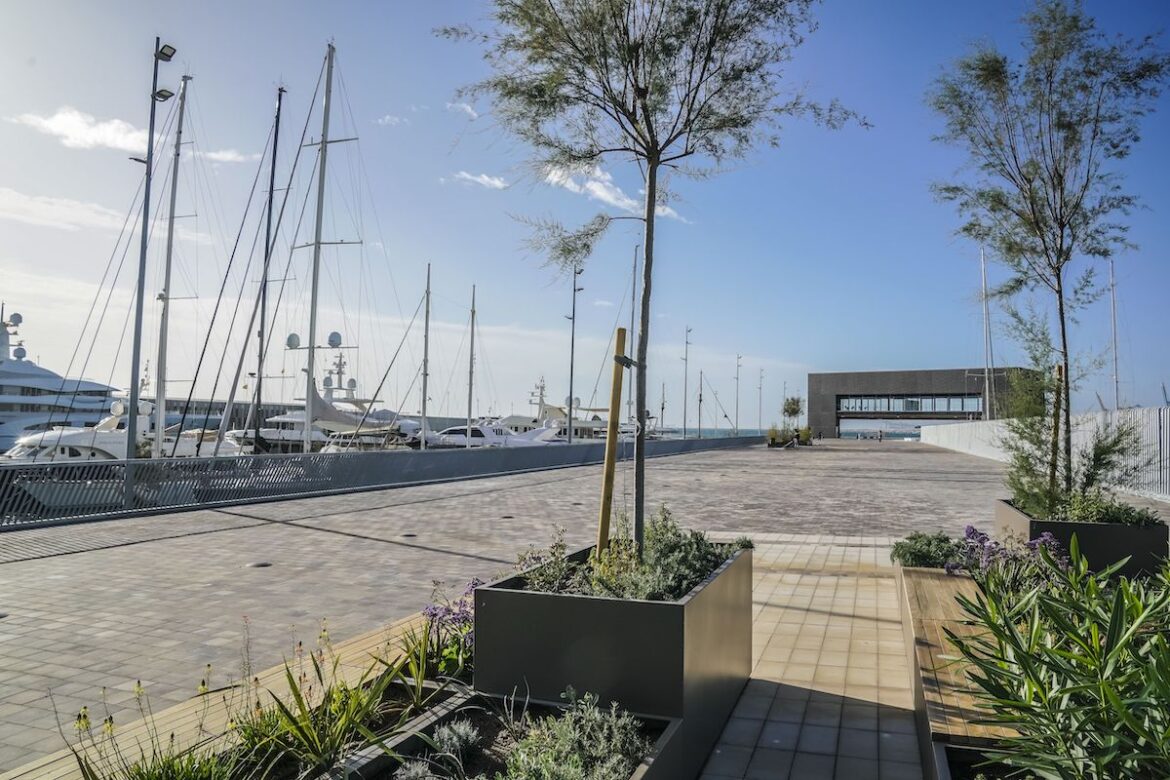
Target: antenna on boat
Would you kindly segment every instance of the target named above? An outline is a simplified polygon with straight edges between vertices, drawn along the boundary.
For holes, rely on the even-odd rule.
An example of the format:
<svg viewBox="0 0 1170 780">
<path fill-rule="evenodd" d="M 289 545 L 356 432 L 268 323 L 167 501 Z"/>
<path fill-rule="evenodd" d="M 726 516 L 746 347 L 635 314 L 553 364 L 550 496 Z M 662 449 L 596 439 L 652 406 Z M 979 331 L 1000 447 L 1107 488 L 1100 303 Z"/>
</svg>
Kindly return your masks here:
<svg viewBox="0 0 1170 780">
<path fill-rule="evenodd" d="M 162 458 L 164 454 L 164 431 L 166 427 L 166 388 L 167 350 L 174 236 L 174 225 L 183 128 L 188 82 L 193 78 L 189 75 L 183 75 L 181 80 L 171 176 L 171 185 L 166 246 L 163 289 L 158 298 L 161 304 L 160 327 L 155 375 L 155 428 L 152 449 L 153 458 Z"/>
</svg>

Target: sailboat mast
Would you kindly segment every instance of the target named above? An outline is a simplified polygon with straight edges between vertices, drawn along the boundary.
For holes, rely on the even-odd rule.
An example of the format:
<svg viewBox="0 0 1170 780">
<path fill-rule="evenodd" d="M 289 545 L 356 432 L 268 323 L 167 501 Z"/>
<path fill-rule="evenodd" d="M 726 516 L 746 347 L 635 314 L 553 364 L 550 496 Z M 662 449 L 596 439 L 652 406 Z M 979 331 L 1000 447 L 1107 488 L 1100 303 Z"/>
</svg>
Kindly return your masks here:
<svg viewBox="0 0 1170 780">
<path fill-rule="evenodd" d="M 265 330 L 269 271 L 273 247 L 272 228 L 275 186 L 275 179 L 282 101 L 285 90 L 283 86 L 278 88 L 274 123 L 269 182 L 269 191 L 266 220 L 265 252 L 262 276 L 260 283 L 260 312 L 259 317 L 257 366 L 255 399 L 253 407 L 255 427 L 253 439 L 253 454 L 259 445 L 262 419 L 261 411 L 265 348 Z"/>
<path fill-rule="evenodd" d="M 702 437 L 702 416 L 703 384 L 703 372 L 700 368 L 699 379 L 698 410 L 697 436 L 700 440 Z"/>
<path fill-rule="evenodd" d="M 475 285 L 472 286 L 470 325 L 470 343 L 467 418 L 466 447 L 471 448 L 472 413 L 475 354 L 474 350 L 475 342 L 475 321 L 476 317 L 475 300 Z"/>
<path fill-rule="evenodd" d="M 303 426 L 303 452 L 307 454 L 312 451 L 312 412 L 315 393 L 315 340 L 317 323 L 320 267 L 326 179 L 326 168 L 329 139 L 329 127 L 335 48 L 331 42 L 327 47 L 326 74 L 321 137 L 319 150 L 318 181 L 312 271 L 309 330 L 308 334 L 305 415 Z"/>
<path fill-rule="evenodd" d="M 160 328 L 155 378 L 155 427 L 152 451 L 153 457 L 162 458 L 164 453 L 164 433 L 166 426 L 166 373 L 167 345 L 169 321 L 169 303 L 171 295 L 171 286 L 175 213 L 185 106 L 188 84 L 192 77 L 184 74 L 181 79 L 173 157 L 166 247 L 163 289 L 159 296 L 161 307 Z"/>
<path fill-rule="evenodd" d="M 981 264 L 982 292 L 982 300 L 984 323 L 985 360 L 984 377 L 984 401 L 983 420 L 995 419 L 995 402 L 991 368 L 992 354 L 992 344 L 985 252 L 981 246 L 980 258 Z"/>
<path fill-rule="evenodd" d="M 422 374 L 422 394 L 420 440 L 420 449 L 425 450 L 427 446 L 427 412 L 429 368 L 429 327 L 431 304 L 431 266 L 429 262 L 427 268 L 425 300 L 424 329 L 424 348 Z"/>
<path fill-rule="evenodd" d="M 1114 272 L 1114 261 L 1112 256 L 1109 260 L 1112 335 L 1113 380 L 1114 390 L 1114 410 L 1120 409 L 1119 383 L 1119 363 L 1117 330 L 1116 287 Z"/>
</svg>

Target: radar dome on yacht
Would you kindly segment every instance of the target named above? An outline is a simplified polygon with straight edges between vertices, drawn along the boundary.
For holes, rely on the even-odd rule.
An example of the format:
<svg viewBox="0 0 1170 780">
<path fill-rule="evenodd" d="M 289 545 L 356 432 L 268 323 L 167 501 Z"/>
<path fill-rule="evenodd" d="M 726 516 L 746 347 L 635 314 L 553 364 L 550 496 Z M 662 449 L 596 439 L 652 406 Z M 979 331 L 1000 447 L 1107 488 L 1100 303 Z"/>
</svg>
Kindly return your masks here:
<svg viewBox="0 0 1170 780">
<path fill-rule="evenodd" d="M 22 360 L 26 357 L 27 353 L 26 349 L 22 346 L 17 346 L 13 351 L 13 357 L 17 360 Z"/>
<path fill-rule="evenodd" d="M 351 390 L 356 389 L 357 385 L 356 379 L 350 378 L 347 383 L 347 387 Z"/>
<path fill-rule="evenodd" d="M 124 414 L 126 409 L 124 400 L 117 399 L 113 401 L 110 406 L 111 415 L 120 416 Z"/>
<path fill-rule="evenodd" d="M 296 333 L 292 333 L 287 337 L 286 342 L 286 347 L 289 349 L 298 349 L 300 346 L 300 338 Z"/>
<path fill-rule="evenodd" d="M 138 411 L 139 415 L 150 415 L 154 409 L 154 404 L 148 401 L 140 400 L 138 404 Z"/>
<path fill-rule="evenodd" d="M 23 323 L 23 318 L 21 314 L 17 313 L 13 313 L 9 319 L 9 323 L 13 326 L 18 326 Z"/>
<path fill-rule="evenodd" d="M 336 331 L 329 333 L 327 342 L 330 348 L 337 348 L 341 346 L 342 342 L 342 337 L 340 333 Z"/>
<path fill-rule="evenodd" d="M 323 386 L 326 388 L 331 388 L 333 385 L 333 381 L 331 376 L 326 376 L 323 381 Z"/>
</svg>

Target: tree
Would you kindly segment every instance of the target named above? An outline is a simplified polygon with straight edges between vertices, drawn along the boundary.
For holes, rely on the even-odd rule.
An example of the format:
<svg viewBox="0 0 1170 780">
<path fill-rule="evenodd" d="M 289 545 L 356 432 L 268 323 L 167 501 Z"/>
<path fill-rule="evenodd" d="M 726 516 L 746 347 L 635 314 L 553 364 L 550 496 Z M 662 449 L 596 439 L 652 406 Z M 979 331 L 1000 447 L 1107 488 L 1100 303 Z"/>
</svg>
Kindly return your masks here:
<svg viewBox="0 0 1170 780">
<path fill-rule="evenodd" d="M 1059 453 L 1064 492 L 1072 491 L 1071 365 L 1069 327 L 1078 312 L 1100 295 L 1090 260 L 1107 258 L 1128 245 L 1122 219 L 1138 201 L 1124 189 L 1113 163 L 1128 156 L 1139 139 L 1140 119 L 1152 109 L 1170 71 L 1170 56 L 1156 48 L 1152 37 L 1136 41 L 1106 38 L 1078 4 L 1059 0 L 1040 0 L 1024 18 L 1027 34 L 1025 58 L 1015 63 L 989 43 L 978 47 L 937 80 L 929 100 L 946 124 L 939 139 L 967 150 L 972 175 L 959 183 L 935 185 L 941 199 L 954 202 L 967 221 L 960 232 L 988 246 L 1012 275 L 994 294 L 1006 296 L 1035 291 L 1052 295 L 1058 342 L 1054 347 L 1064 375 L 1055 391 L 1060 394 L 1061 424 L 1051 426 L 1052 450 Z"/>
<path fill-rule="evenodd" d="M 634 531 L 640 547 L 643 531 L 647 368 L 656 217 L 666 205 L 662 174 L 711 175 L 726 160 L 742 157 L 760 141 L 777 143 L 780 118 L 803 115 L 834 128 L 855 116 L 834 101 L 826 106 L 808 101 L 802 93 L 781 90 L 782 69 L 813 25 L 810 0 L 492 0 L 493 29 L 478 32 L 469 27 L 444 28 L 440 34 L 481 43 L 492 72 L 487 78 L 462 90 L 462 95 L 488 97 L 499 124 L 532 147 L 537 174 L 549 179 L 593 170 L 614 156 L 637 165 L 643 177 L 643 277 L 636 359 L 636 410 Z M 568 229 L 552 220 L 532 220 L 533 240 L 555 264 L 568 269 L 585 259 L 616 217 L 603 212 L 578 229 Z"/>
<path fill-rule="evenodd" d="M 785 418 L 790 419 L 799 418 L 803 411 L 803 399 L 795 396 L 786 398 L 783 403 L 782 411 Z"/>
</svg>

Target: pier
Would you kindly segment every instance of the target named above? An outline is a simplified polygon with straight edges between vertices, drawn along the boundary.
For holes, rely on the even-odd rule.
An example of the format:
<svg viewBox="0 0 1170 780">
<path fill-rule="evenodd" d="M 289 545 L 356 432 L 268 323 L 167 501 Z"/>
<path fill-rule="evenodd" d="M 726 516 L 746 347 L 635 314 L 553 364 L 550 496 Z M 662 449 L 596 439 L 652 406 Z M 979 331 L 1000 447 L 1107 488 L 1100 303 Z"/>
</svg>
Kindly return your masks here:
<svg viewBox="0 0 1170 780">
<path fill-rule="evenodd" d="M 593 465 L 491 478 L 15 531 L 0 535 L 0 685 L 0 772 L 62 749 L 58 719 L 70 735 L 74 715 L 83 704 L 100 713 L 102 687 L 116 723 L 137 717 L 132 687 L 140 679 L 156 712 L 192 697 L 209 662 L 215 686 L 241 676 L 245 615 L 249 623 L 251 664 L 263 670 L 290 656 L 298 638 L 313 646 L 324 618 L 335 641 L 373 630 L 416 611 L 430 600 L 434 580 L 456 590 L 470 579 L 503 573 L 529 544 L 546 545 L 559 526 L 570 543 L 587 542 L 595 532 L 600 467 Z M 999 463 L 914 443 L 835 440 L 795 451 L 754 448 L 692 453 L 648 462 L 649 506 L 665 503 L 682 523 L 722 536 L 748 534 L 757 540 L 756 680 L 749 685 L 748 713 L 795 687 L 807 699 L 822 682 L 828 696 L 846 696 L 851 685 L 862 701 L 890 709 L 886 720 L 903 724 L 911 702 L 902 656 L 890 651 L 898 623 L 888 551 L 892 540 L 918 528 L 959 532 L 968 522 L 990 528 L 993 500 L 1003 495 Z M 712 758 L 714 768 L 746 771 L 769 718 L 744 716 L 729 725 L 726 748 Z M 828 731 L 807 731 L 811 756 L 837 756 Z M 633 478 L 623 463 L 617 478 L 617 506 L 629 500 Z M 800 754 L 800 729 L 770 728 L 793 739 L 790 759 Z M 855 669 L 848 665 L 855 625 L 860 659 Z M 819 643 L 845 640 L 840 649 L 821 654 Z M 788 718 L 791 726 L 795 704 L 775 707 Z M 760 760 L 782 760 L 768 752 Z"/>
</svg>

